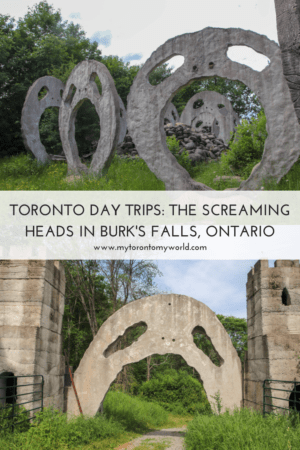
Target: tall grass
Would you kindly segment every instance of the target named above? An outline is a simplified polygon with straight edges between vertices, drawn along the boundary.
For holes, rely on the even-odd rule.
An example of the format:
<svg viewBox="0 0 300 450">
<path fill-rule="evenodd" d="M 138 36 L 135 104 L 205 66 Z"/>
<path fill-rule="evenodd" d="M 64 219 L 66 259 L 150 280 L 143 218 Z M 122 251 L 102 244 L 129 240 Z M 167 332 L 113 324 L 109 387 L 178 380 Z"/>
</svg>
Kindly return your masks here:
<svg viewBox="0 0 300 450">
<path fill-rule="evenodd" d="M 197 450 L 201 449 L 210 450 L 236 450 L 240 449 L 247 450 L 281 450 L 300 449 L 300 427 L 299 418 L 290 417 L 281 415 L 270 415 L 263 417 L 261 413 L 256 412 L 245 409 L 240 410 L 236 410 L 233 414 L 225 413 L 221 415 L 203 416 L 198 415 L 189 423 L 185 439 L 187 450 Z"/>
<path fill-rule="evenodd" d="M 128 430 L 146 429 L 162 425 L 168 421 L 168 412 L 156 403 L 148 402 L 139 398 L 130 396 L 121 392 L 115 391 L 117 392 L 108 392 L 103 405 L 105 414 L 109 418 L 113 418 L 122 424 Z"/>
</svg>

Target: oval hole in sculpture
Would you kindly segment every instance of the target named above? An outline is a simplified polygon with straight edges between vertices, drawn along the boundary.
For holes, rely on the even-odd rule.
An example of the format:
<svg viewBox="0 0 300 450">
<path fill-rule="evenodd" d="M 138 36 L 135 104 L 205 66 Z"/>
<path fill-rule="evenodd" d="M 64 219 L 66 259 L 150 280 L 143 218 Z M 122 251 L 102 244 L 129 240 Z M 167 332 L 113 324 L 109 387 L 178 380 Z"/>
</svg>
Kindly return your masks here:
<svg viewBox="0 0 300 450">
<path fill-rule="evenodd" d="M 202 121 L 198 121 L 196 124 L 196 128 L 202 127 L 200 126 L 204 123 Z"/>
<path fill-rule="evenodd" d="M 63 153 L 63 150 L 59 132 L 58 118 L 59 118 L 59 107 L 47 107 L 43 113 L 40 119 L 39 125 L 40 141 L 44 146 L 47 153 L 51 155 L 59 155 Z"/>
<path fill-rule="evenodd" d="M 90 81 L 95 83 L 94 89 L 96 89 L 96 92 L 97 94 L 97 90 L 101 96 L 102 94 L 102 85 L 98 75 L 96 74 L 98 73 L 92 73 L 90 77 Z"/>
<path fill-rule="evenodd" d="M 39 101 L 46 97 L 49 91 L 49 89 L 45 86 L 41 88 L 38 94 L 38 97 Z"/>
<path fill-rule="evenodd" d="M 148 76 L 149 83 L 154 86 L 159 84 L 165 80 L 163 79 L 165 79 L 172 75 L 172 73 L 184 64 L 184 56 L 178 55 L 177 55 L 170 58 L 166 61 L 151 71 Z"/>
<path fill-rule="evenodd" d="M 117 338 L 114 342 L 109 345 L 103 354 L 106 358 L 110 356 L 114 353 L 129 347 L 141 337 L 147 330 L 147 325 L 145 322 L 141 321 L 127 328 L 123 334 Z"/>
<path fill-rule="evenodd" d="M 166 125 L 171 122 L 166 118 L 164 120 L 164 125 Z"/>
<path fill-rule="evenodd" d="M 196 326 L 193 330 L 192 333 L 194 342 L 197 347 L 201 350 L 209 357 L 213 364 L 217 366 L 221 366 L 224 362 L 223 358 L 221 357 L 215 348 L 210 338 L 207 334 L 204 328 L 200 326 Z"/>
<path fill-rule="evenodd" d="M 92 156 L 95 151 L 97 147 L 98 142 L 100 138 L 100 120 L 96 110 L 94 106 L 89 99 L 85 99 L 81 104 L 77 112 L 75 126 L 75 137 L 78 149 L 79 156 L 84 157 Z"/>
<path fill-rule="evenodd" d="M 194 110 L 195 109 L 198 109 L 204 105 L 204 101 L 202 99 L 198 99 L 200 100 L 195 101 L 193 105 Z"/>
<path fill-rule="evenodd" d="M 66 104 L 67 103 L 71 104 L 74 97 L 77 89 L 75 85 L 73 84 L 72 84 L 69 89 L 69 91 L 67 95 L 65 102 L 66 100 Z"/>
<path fill-rule="evenodd" d="M 192 389 L 187 391 L 193 396 L 193 403 L 201 404 L 201 408 L 206 407 L 207 411 L 211 411 L 211 407 L 206 394 L 200 374 L 193 367 L 189 366 L 185 360 L 181 355 L 174 353 L 161 354 L 153 354 L 137 362 L 125 365 L 119 373 L 109 388 L 108 392 L 122 391 L 131 395 L 136 395 L 141 388 L 144 399 L 148 399 L 148 395 L 152 396 L 152 400 L 162 401 L 160 388 L 156 389 L 160 379 L 164 387 L 166 399 L 175 397 L 176 390 L 181 384 L 182 376 Z M 154 390 L 147 384 L 143 390 L 144 383 L 153 379 L 154 383 Z M 187 375 L 193 378 L 190 383 L 186 379 Z M 186 397 L 186 391 L 182 391 L 181 395 Z M 99 411 L 103 410 L 100 405 Z M 199 384 L 195 384 L 196 379 Z M 191 410 L 190 413 L 196 413 Z"/>
<path fill-rule="evenodd" d="M 64 91 L 61 89 L 60 92 L 60 96 L 62 99 Z"/>
<path fill-rule="evenodd" d="M 268 57 L 262 54 L 257 52 L 253 49 L 249 47 L 241 45 L 242 46 L 232 46 L 228 48 L 227 55 L 229 59 L 235 62 L 248 66 L 254 70 L 260 72 L 266 68 L 270 63 L 270 61 Z"/>
<path fill-rule="evenodd" d="M 218 104 L 218 108 L 220 109 L 225 108 L 225 105 L 221 104 Z"/>
</svg>

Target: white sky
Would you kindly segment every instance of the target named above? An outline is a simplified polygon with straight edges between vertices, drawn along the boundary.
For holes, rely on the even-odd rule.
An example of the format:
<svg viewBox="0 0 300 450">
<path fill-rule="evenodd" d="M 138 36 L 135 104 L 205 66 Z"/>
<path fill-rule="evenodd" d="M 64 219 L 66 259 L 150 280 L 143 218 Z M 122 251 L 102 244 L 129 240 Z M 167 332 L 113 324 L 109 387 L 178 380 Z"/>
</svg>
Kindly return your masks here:
<svg viewBox="0 0 300 450">
<path fill-rule="evenodd" d="M 163 276 L 156 278 L 158 289 L 167 293 L 172 293 L 186 295 L 201 301 L 204 303 L 217 314 L 222 314 L 226 316 L 233 316 L 243 318 L 247 318 L 246 295 L 246 289 L 247 275 L 256 262 L 256 260 L 208 261 L 201 260 L 197 261 L 191 261 L 168 260 L 156 262 Z M 274 267 L 274 260 L 269 260 L 269 267 Z"/>
<path fill-rule="evenodd" d="M 269 39 L 277 41 L 277 33 L 274 0 L 188 0 L 184 2 L 176 0 L 152 0 L 148 2 L 144 0 L 112 0 L 104 2 L 92 0 L 49 0 L 56 9 L 60 9 L 64 20 L 72 21 L 80 24 L 87 34 L 88 39 L 92 37 L 98 42 L 103 55 L 115 55 L 129 60 L 135 55 L 137 59 L 131 59 L 131 63 L 138 64 L 145 62 L 152 52 L 167 40 L 177 35 L 198 31 L 208 26 L 225 28 L 232 27 L 248 29 L 267 36 Z M 1 0 L 0 14 L 8 14 L 16 18 L 24 16 L 28 8 L 36 4 L 38 0 Z M 264 64 L 252 60 L 252 67 L 258 70 L 262 70 Z M 245 63 L 245 53 L 239 53 L 238 60 Z M 178 67 L 178 63 L 172 61 L 171 65 Z"/>
</svg>

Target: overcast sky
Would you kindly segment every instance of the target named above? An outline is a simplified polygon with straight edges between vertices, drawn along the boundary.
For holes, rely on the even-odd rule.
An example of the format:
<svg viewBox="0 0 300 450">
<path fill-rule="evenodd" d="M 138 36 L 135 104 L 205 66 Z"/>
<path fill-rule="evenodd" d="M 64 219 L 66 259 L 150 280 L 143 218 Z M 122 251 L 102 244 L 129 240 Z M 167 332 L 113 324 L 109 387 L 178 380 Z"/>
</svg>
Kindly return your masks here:
<svg viewBox="0 0 300 450">
<path fill-rule="evenodd" d="M 186 295 L 201 301 L 211 308 L 217 314 L 246 318 L 246 289 L 247 275 L 256 262 L 256 260 L 234 261 L 183 261 L 169 260 L 167 261 L 158 261 L 157 264 L 163 275 L 162 277 L 157 277 L 156 281 L 159 289 L 168 293 L 173 293 Z M 269 267 L 274 267 L 274 260 L 269 260 Z"/>
<path fill-rule="evenodd" d="M 232 27 L 248 29 L 264 35 L 277 42 L 277 35 L 274 0 L 188 0 L 184 2 L 176 0 L 152 0 L 148 2 L 144 0 L 113 0 L 96 2 L 95 0 L 53 0 L 48 2 L 56 8 L 60 9 L 64 20 L 72 21 L 81 25 L 87 33 L 87 37 L 98 42 L 103 55 L 116 55 L 133 64 L 139 64 L 145 62 L 154 50 L 167 40 L 177 35 L 198 31 L 208 26 L 225 28 Z M 36 0 L 1 0 L 0 14 L 8 14 L 16 18 L 24 16 L 28 8 L 39 2 Z M 231 58 L 246 64 L 248 55 L 244 48 L 230 54 Z M 265 60 L 261 61 L 259 56 L 253 57 L 249 64 L 257 70 L 262 70 L 266 64 Z M 178 67 L 181 63 L 178 56 L 176 60 L 169 61 L 171 66 Z"/>
</svg>

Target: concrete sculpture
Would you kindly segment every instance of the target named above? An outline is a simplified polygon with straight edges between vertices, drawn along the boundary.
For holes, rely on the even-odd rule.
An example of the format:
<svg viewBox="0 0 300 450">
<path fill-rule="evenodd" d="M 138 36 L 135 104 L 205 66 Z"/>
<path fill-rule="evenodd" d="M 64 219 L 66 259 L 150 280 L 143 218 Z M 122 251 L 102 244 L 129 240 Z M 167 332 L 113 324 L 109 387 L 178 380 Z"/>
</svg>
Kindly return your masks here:
<svg viewBox="0 0 300 450">
<path fill-rule="evenodd" d="M 171 99 L 180 88 L 187 85 L 190 81 L 207 77 L 218 76 L 243 82 L 247 86 L 258 96 L 266 114 L 268 135 L 261 163 L 239 189 L 244 190 L 254 190 L 260 187 L 264 179 L 271 176 L 278 180 L 287 172 L 298 158 L 300 151 L 300 129 L 290 96 L 286 80 L 283 75 L 280 50 L 278 45 L 267 38 L 251 31 L 239 29 L 221 29 L 207 28 L 199 32 L 181 35 L 169 40 L 155 51 L 137 74 L 128 96 L 127 117 L 129 131 L 139 154 L 146 162 L 152 172 L 165 183 L 167 190 L 182 190 L 209 189 L 204 185 L 194 182 L 189 175 L 178 163 L 167 147 L 163 127 L 163 119 Z M 244 65 L 231 61 L 227 56 L 228 47 L 234 45 L 245 45 L 267 56 L 271 62 L 262 72 L 258 72 Z M 184 56 L 185 60 L 182 66 L 160 84 L 153 87 L 148 80 L 149 74 L 162 63 L 177 55 Z"/>
<path fill-rule="evenodd" d="M 75 138 L 75 122 L 77 110 L 85 99 L 89 99 L 95 107 L 100 120 L 101 134 L 94 154 L 90 165 L 89 172 L 97 174 L 108 168 L 118 143 L 120 126 L 120 108 L 118 95 L 112 78 L 106 66 L 97 61 L 92 60 L 79 63 L 72 71 L 67 81 L 59 114 L 59 124 L 60 134 L 64 152 L 67 160 L 69 172 L 76 173 L 83 171 L 88 171 L 86 166 L 81 163 Z M 101 85 L 102 93 L 100 94 L 95 80 L 98 75 Z"/>
<path fill-rule="evenodd" d="M 174 127 L 176 123 L 179 122 L 179 115 L 177 110 L 174 104 L 172 103 L 170 103 L 166 111 L 164 118 L 164 124 L 171 123 Z"/>
<path fill-rule="evenodd" d="M 199 131 L 206 127 L 211 128 L 211 132 L 219 139 L 223 140 L 226 145 L 229 142 L 231 135 L 230 133 L 234 131 L 239 122 L 239 118 L 233 109 L 230 101 L 224 96 L 214 91 L 204 91 L 194 95 L 188 102 L 185 107 L 180 118 L 180 122 L 192 126 L 195 130 Z M 198 107 L 197 103 L 202 101 L 203 102 L 202 106 Z"/>
<path fill-rule="evenodd" d="M 124 365 L 139 361 L 150 355 L 172 353 L 181 355 L 191 367 L 194 367 L 201 377 L 209 401 L 219 390 L 224 407 L 232 410 L 235 406 L 240 407 L 242 400 L 242 388 L 241 365 L 240 360 L 229 336 L 215 314 L 204 304 L 192 298 L 182 295 L 170 294 L 168 295 L 157 295 L 137 300 L 126 305 L 112 315 L 101 327 L 82 359 L 79 366 L 75 372 L 74 379 L 81 405 L 85 415 L 94 415 L 98 410 L 111 384 L 122 369 Z M 202 351 L 198 349 L 193 340 L 193 334 L 200 327 L 204 329 L 219 356 L 221 365 L 217 366 Z M 121 336 L 125 334 L 128 329 L 141 324 L 147 324 L 147 331 L 135 342 L 130 347 L 117 351 L 117 344 Z M 79 412 L 73 390 L 68 389 L 68 397 L 67 410 L 70 415 L 78 415 Z"/>
<path fill-rule="evenodd" d="M 50 159 L 40 139 L 39 124 L 41 117 L 46 108 L 51 107 L 60 107 L 64 90 L 64 86 L 63 82 L 56 78 L 51 76 L 44 76 L 35 81 L 28 91 L 22 111 L 21 124 L 22 135 L 25 147 L 28 151 L 32 152 L 39 162 L 46 163 Z M 40 101 L 38 98 L 38 94 L 44 87 L 48 92 Z"/>
</svg>

